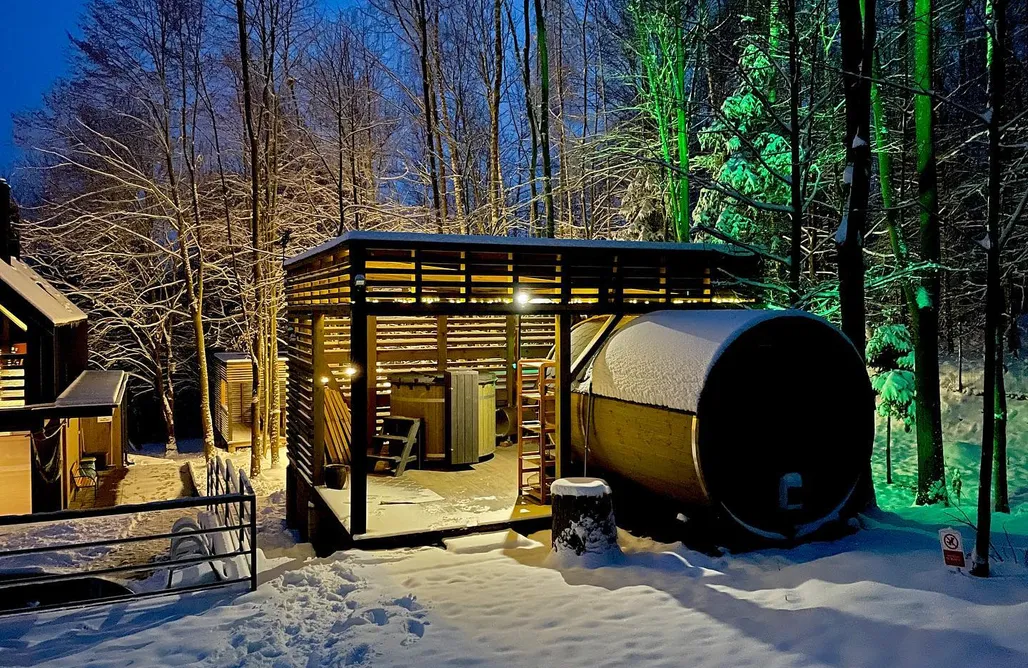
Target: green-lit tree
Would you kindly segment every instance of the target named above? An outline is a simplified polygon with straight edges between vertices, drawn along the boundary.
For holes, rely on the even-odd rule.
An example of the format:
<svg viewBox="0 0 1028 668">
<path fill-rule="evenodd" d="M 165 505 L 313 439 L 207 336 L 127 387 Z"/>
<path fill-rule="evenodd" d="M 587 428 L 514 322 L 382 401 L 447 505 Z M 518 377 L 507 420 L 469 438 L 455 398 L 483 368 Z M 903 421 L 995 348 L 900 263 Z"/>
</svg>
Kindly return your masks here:
<svg viewBox="0 0 1028 668">
<path fill-rule="evenodd" d="M 712 182 L 701 189 L 693 215 L 694 222 L 699 226 L 711 228 L 742 242 L 760 245 L 779 256 L 789 251 L 779 214 L 789 211 L 790 194 L 788 176 L 791 168 L 791 151 L 788 140 L 773 115 L 766 91 L 772 88 L 775 68 L 762 44 L 744 37 L 738 64 L 742 80 L 735 92 L 724 101 L 710 126 L 699 133 L 699 142 L 703 153 L 696 157 L 696 164 L 711 173 Z"/>
<path fill-rule="evenodd" d="M 872 386 L 878 398 L 878 414 L 886 418 L 886 482 L 892 485 L 891 431 L 893 417 L 900 421 L 906 431 L 910 431 L 915 419 L 914 397 L 915 391 L 914 366 L 914 346 L 909 330 L 903 325 L 887 324 L 876 329 L 866 345 L 866 358 L 868 366 L 875 370 L 872 380 Z"/>
<path fill-rule="evenodd" d="M 693 51 L 694 41 L 686 33 L 685 3 L 680 0 L 632 0 L 629 7 L 635 30 L 635 48 L 642 65 L 642 76 L 638 84 L 639 94 L 644 103 L 643 108 L 657 129 L 665 183 L 667 209 L 674 226 L 674 237 L 679 243 L 690 240 L 689 153 L 690 101 L 686 91 L 688 74 L 686 63 L 689 51 Z"/>
<path fill-rule="evenodd" d="M 913 84 L 915 88 L 914 103 L 918 188 L 918 200 L 920 211 L 920 259 L 927 265 L 916 291 L 912 314 L 915 333 L 917 400 L 918 481 L 916 500 L 917 504 L 930 504 L 946 501 L 946 494 L 938 362 L 941 246 L 935 147 L 933 85 L 934 67 L 933 30 L 934 0 L 915 0 L 913 21 L 914 49 Z"/>
</svg>

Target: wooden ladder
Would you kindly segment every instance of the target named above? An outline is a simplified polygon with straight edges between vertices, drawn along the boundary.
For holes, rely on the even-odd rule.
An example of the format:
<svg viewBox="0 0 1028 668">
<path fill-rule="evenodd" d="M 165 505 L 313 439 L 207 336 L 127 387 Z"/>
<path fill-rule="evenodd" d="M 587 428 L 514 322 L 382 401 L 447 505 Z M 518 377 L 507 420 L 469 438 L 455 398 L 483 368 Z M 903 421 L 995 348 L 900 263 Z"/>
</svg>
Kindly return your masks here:
<svg viewBox="0 0 1028 668">
<path fill-rule="evenodd" d="M 533 498 L 544 504 L 548 502 L 550 486 L 555 478 L 557 453 L 555 440 L 556 430 L 556 363 L 551 359 L 522 359 L 517 362 L 517 402 L 518 477 L 519 489 L 522 496 Z"/>
<path fill-rule="evenodd" d="M 369 469 L 373 471 L 378 462 L 384 462 L 390 469 L 394 476 L 398 477 L 402 475 L 408 464 L 413 463 L 419 466 L 419 454 L 416 446 L 421 423 L 421 419 L 393 416 L 383 418 L 382 432 L 373 436 L 371 445 L 367 451 L 367 458 L 372 463 Z"/>
</svg>

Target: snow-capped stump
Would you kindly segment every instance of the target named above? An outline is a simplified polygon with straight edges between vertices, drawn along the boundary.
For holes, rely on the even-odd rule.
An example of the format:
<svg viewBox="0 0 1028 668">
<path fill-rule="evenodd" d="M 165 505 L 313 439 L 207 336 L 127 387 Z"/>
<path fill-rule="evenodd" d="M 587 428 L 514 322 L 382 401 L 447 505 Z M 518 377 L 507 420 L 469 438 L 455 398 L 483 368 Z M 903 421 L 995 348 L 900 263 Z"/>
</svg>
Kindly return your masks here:
<svg viewBox="0 0 1028 668">
<path fill-rule="evenodd" d="M 604 480 L 596 478 L 575 477 L 558 479 L 551 484 L 552 524 L 552 541 L 554 553 L 563 556 L 580 556 L 584 554 L 603 554 L 619 552 L 616 527 L 613 510 L 611 489 Z"/>
</svg>

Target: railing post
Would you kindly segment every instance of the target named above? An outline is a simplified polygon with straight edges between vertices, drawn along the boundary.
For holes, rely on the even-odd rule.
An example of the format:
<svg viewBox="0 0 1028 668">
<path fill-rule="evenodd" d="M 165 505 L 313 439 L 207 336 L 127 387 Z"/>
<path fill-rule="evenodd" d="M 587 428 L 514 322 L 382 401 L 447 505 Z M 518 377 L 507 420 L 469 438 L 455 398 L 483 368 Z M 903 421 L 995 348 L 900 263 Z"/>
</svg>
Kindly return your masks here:
<svg viewBox="0 0 1028 668">
<path fill-rule="evenodd" d="M 251 564 L 250 569 L 251 581 L 250 585 L 251 591 L 255 591 L 258 585 L 257 568 L 257 533 L 256 510 L 256 495 L 250 494 L 250 558 Z"/>
<path fill-rule="evenodd" d="M 244 544 L 244 540 L 245 528 L 243 528 L 244 522 L 244 514 L 246 499 L 242 498 L 239 504 L 239 518 L 238 523 L 240 526 L 239 532 L 240 536 L 239 539 L 240 549 L 243 549 Z"/>
</svg>

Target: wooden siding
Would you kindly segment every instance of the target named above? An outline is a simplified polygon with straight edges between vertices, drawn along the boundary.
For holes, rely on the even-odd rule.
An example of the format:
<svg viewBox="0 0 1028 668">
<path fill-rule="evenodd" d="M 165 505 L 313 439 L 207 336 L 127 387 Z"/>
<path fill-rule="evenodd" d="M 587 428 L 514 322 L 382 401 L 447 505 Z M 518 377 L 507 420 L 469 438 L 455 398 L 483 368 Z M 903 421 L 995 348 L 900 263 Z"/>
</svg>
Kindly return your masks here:
<svg viewBox="0 0 1028 668">
<path fill-rule="evenodd" d="M 24 432 L 0 435 L 0 489 L 5 490 L 0 497 L 0 515 L 22 514 L 32 513 L 32 471 L 31 434 Z"/>
<path fill-rule="evenodd" d="M 513 238 L 508 245 L 429 241 L 398 235 L 394 241 L 355 240 L 365 261 L 354 269 L 346 247 L 332 249 L 288 266 L 287 293 L 289 309 L 335 310 L 350 303 L 353 279 L 362 276 L 369 313 L 383 315 L 398 312 L 397 306 L 404 305 L 422 311 L 446 312 L 447 304 L 472 304 L 481 312 L 503 312 L 513 305 L 519 292 L 529 297 L 528 308 L 543 311 L 551 309 L 605 312 L 612 306 L 647 311 L 661 305 L 682 305 L 751 299 L 752 295 L 741 289 L 737 277 L 754 275 L 758 260 L 750 254 L 734 252 L 728 247 L 665 244 L 644 248 L 631 244 L 599 243 L 588 246 L 521 245 Z"/>
</svg>

